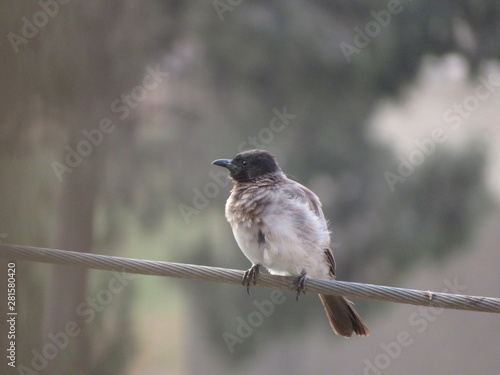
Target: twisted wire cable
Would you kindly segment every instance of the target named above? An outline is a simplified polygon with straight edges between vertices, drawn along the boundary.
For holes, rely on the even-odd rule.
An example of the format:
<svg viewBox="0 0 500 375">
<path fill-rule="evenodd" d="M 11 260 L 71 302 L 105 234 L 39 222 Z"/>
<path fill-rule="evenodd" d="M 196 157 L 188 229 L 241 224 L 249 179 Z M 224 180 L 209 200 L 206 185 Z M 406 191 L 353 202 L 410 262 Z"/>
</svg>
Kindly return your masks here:
<svg viewBox="0 0 500 375">
<path fill-rule="evenodd" d="M 101 270 L 115 271 L 136 274 L 163 276 L 231 284 L 241 284 L 244 271 L 229 269 L 177 263 L 136 259 L 35 247 L 4 244 L 0 244 L 0 258 L 12 260 L 32 261 Z M 483 312 L 500 313 L 500 298 L 462 295 L 400 288 L 351 282 L 322 280 L 308 278 L 306 287 L 309 292 L 379 300 L 406 304 Z M 257 279 L 256 286 L 267 288 L 283 290 L 293 290 L 296 277 L 285 277 L 260 273 Z"/>
</svg>

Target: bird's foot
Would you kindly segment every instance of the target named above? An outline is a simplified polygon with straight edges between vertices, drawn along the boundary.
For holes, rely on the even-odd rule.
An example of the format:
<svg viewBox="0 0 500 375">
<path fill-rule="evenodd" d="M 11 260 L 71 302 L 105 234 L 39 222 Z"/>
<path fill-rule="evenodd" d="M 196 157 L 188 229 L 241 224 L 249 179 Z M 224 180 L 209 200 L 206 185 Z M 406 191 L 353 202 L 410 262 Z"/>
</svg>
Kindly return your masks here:
<svg viewBox="0 0 500 375">
<path fill-rule="evenodd" d="M 299 296 L 301 292 L 305 295 L 306 285 L 307 274 L 306 273 L 304 269 L 294 282 L 297 292 L 296 299 L 298 301 Z"/>
<path fill-rule="evenodd" d="M 249 290 L 250 288 L 250 284 L 256 285 L 256 282 L 257 276 L 260 272 L 259 267 L 260 269 L 260 264 L 253 264 L 252 267 L 245 272 L 242 279 L 242 284 L 247 287 L 247 292 L 249 295 L 251 294 Z"/>
</svg>

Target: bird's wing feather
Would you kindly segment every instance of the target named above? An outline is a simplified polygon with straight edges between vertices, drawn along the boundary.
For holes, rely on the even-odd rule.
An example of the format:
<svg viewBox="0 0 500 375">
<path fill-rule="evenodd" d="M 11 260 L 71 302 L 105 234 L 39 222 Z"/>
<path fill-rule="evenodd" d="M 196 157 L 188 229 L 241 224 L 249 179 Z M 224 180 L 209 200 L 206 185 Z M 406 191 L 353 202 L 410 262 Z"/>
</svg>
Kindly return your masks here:
<svg viewBox="0 0 500 375">
<path fill-rule="evenodd" d="M 321 206 L 322 206 L 320 201 L 316 194 L 309 189 L 297 182 L 292 180 L 288 180 L 286 184 L 283 185 L 283 191 L 288 194 L 291 198 L 300 200 L 307 203 L 312 212 L 317 216 L 325 220 L 326 220 L 323 212 Z"/>
<path fill-rule="evenodd" d="M 330 269 L 330 277 L 333 279 L 335 279 L 335 270 L 336 266 L 333 254 L 330 249 L 325 249 L 325 253 Z"/>
<path fill-rule="evenodd" d="M 318 196 L 309 189 L 297 182 L 292 180 L 288 180 L 288 183 L 284 185 L 283 190 L 285 192 L 293 199 L 298 199 L 308 204 L 309 207 L 314 214 L 320 218 L 326 221 L 324 214 L 322 210 L 322 206 Z M 325 256 L 330 268 L 330 275 L 334 280 L 335 276 L 335 270 L 336 266 L 333 254 L 329 248 L 325 248 Z"/>
</svg>

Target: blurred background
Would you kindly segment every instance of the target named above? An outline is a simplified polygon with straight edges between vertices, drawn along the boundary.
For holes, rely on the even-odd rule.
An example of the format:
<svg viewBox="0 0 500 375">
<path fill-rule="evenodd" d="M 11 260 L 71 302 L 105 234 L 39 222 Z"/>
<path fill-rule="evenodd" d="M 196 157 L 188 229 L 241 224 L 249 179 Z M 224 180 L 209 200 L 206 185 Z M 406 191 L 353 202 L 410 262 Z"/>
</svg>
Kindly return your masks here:
<svg viewBox="0 0 500 375">
<path fill-rule="evenodd" d="M 230 158 L 243 149 L 264 148 L 276 155 L 285 173 L 314 190 L 320 197 L 331 226 L 338 276 L 341 280 L 499 297 L 500 187 L 500 1 L 429 1 L 177 0 L 41 1 L 2 1 L 1 19 L 0 152 L 0 238 L 2 242 L 110 255 L 244 269 L 251 265 L 237 247 L 223 213 L 230 186 L 226 172 L 210 164 L 215 158 Z M 296 303 L 293 291 L 276 300 L 270 290 L 254 288 L 250 297 L 242 287 L 146 276 L 126 276 L 115 273 L 17 261 L 17 373 L 131 375 L 264 373 L 313 374 L 495 374 L 499 367 L 500 319 L 493 314 L 454 311 L 361 300 L 353 301 L 373 333 L 370 337 L 345 339 L 333 335 L 316 295 L 306 295 Z M 7 284 L 7 260 L 1 259 L 1 283 Z M 68 337 L 68 322 L 78 330 Z M 273 306 L 264 314 L 257 306 Z M 8 339 L 1 337 L 3 353 Z"/>
</svg>

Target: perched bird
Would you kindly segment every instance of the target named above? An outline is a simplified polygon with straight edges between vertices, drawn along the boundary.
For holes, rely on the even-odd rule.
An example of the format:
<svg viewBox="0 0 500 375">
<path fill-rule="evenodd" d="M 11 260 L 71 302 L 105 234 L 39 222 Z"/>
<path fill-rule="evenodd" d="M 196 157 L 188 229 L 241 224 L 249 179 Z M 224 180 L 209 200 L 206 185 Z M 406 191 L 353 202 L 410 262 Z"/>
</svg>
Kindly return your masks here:
<svg viewBox="0 0 500 375">
<path fill-rule="evenodd" d="M 251 283 L 255 284 L 260 265 L 266 267 L 271 274 L 293 276 L 297 276 L 297 298 L 300 292 L 305 292 L 306 277 L 335 280 L 335 262 L 330 247 L 330 232 L 318 198 L 312 191 L 295 181 L 288 179 L 279 166 L 274 156 L 263 150 L 250 150 L 238 154 L 233 160 L 225 159 L 214 160 L 213 164 L 228 169 L 233 183 L 233 188 L 226 203 L 225 215 L 232 228 L 234 236 L 241 250 L 252 263 L 252 267 L 244 274 L 243 283 L 248 289 Z M 344 297 L 319 294 L 334 333 L 348 338 L 354 333 L 361 336 L 369 335 L 369 330 L 350 302 Z"/>
</svg>

